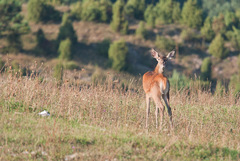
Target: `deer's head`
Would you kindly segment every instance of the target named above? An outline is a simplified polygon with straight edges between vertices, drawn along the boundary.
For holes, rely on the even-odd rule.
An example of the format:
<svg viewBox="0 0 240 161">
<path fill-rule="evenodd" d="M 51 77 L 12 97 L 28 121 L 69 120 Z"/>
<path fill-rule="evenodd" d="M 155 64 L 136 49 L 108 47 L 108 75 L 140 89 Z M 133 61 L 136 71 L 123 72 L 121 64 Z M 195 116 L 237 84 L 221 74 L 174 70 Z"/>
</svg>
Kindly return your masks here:
<svg viewBox="0 0 240 161">
<path fill-rule="evenodd" d="M 151 54 L 153 58 L 155 58 L 158 62 L 158 66 L 157 64 L 158 69 L 157 69 L 159 73 L 162 73 L 164 71 L 166 64 L 166 63 L 168 60 L 173 58 L 175 53 L 175 52 L 174 50 L 168 53 L 167 56 L 162 55 L 164 54 L 159 53 L 153 49 L 151 49 Z"/>
</svg>

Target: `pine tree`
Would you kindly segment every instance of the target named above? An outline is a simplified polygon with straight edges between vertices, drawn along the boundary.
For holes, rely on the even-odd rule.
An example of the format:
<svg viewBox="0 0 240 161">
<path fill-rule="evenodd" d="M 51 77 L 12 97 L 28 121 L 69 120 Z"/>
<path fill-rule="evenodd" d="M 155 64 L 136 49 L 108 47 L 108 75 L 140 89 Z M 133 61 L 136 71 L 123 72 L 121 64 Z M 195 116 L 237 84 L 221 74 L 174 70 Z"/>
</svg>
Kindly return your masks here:
<svg viewBox="0 0 240 161">
<path fill-rule="evenodd" d="M 26 33 L 30 30 L 29 29 L 28 23 L 23 21 L 23 16 L 20 14 L 21 10 L 21 5 L 17 2 L 13 0 L 2 0 L 0 3 L 0 37 L 3 36 L 7 38 L 8 45 L 7 50 L 9 52 L 17 52 L 21 50 L 22 48 L 22 46 L 21 35 Z"/>
<path fill-rule="evenodd" d="M 127 34 L 128 30 L 128 21 L 125 19 L 124 8 L 125 3 L 124 0 L 117 0 L 113 6 L 113 19 L 112 17 L 111 27 L 114 31 L 119 32 L 123 34 Z"/>
<path fill-rule="evenodd" d="M 128 16 L 131 16 L 137 19 L 143 19 L 145 8 L 145 0 L 129 0 L 129 2 L 128 0 L 125 8 L 125 11 Z"/>
<path fill-rule="evenodd" d="M 202 25 L 202 11 L 198 5 L 197 2 L 197 0 L 187 0 L 187 2 L 185 2 L 182 10 L 182 19 L 183 23 L 188 25 L 190 27 L 196 28 L 200 28 Z"/>
<path fill-rule="evenodd" d="M 205 20 L 203 27 L 201 29 L 201 33 L 204 39 L 208 41 L 211 41 L 213 39 L 215 34 L 213 30 L 212 29 L 212 22 L 210 18 L 211 17 L 207 17 Z"/>
<path fill-rule="evenodd" d="M 209 48 L 209 53 L 213 55 L 214 57 L 222 59 L 226 57 L 228 55 L 228 51 L 227 50 L 224 46 L 224 40 L 222 36 L 220 35 L 222 34 L 218 34 L 213 40 L 210 45 Z"/>
<path fill-rule="evenodd" d="M 181 13 L 180 9 L 180 5 L 179 3 L 172 0 L 162 0 L 156 5 L 155 10 L 156 14 L 157 12 L 156 20 L 156 24 L 160 24 L 171 23 L 178 21 L 180 18 Z"/>
<path fill-rule="evenodd" d="M 108 51 L 109 57 L 109 58 L 112 62 L 112 68 L 115 70 L 120 71 L 125 69 L 126 65 L 126 59 L 128 51 L 128 48 L 125 42 L 126 41 L 121 40 L 119 41 L 117 41 L 110 45 L 109 52 Z"/>
<path fill-rule="evenodd" d="M 204 59 L 201 66 L 201 78 L 204 80 L 211 80 L 211 65 L 212 67 L 211 59 L 212 58 L 208 57 Z"/>
<path fill-rule="evenodd" d="M 147 35 L 147 31 L 145 27 L 145 25 L 143 21 L 140 21 L 137 29 L 136 30 L 136 35 L 141 38 L 145 39 Z"/>
<path fill-rule="evenodd" d="M 148 25 L 149 26 L 152 28 L 156 27 L 155 26 L 156 13 L 153 5 L 151 4 L 149 5 L 148 6 L 144 13 L 144 18 Z"/>
</svg>

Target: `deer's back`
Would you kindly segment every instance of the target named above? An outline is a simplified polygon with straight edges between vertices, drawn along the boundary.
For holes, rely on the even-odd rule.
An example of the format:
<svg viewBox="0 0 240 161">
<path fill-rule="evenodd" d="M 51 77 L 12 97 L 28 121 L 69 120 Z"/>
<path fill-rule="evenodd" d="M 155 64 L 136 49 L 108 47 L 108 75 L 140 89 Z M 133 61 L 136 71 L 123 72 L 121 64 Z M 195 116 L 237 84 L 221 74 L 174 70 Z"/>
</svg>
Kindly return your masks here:
<svg viewBox="0 0 240 161">
<path fill-rule="evenodd" d="M 168 92 L 169 88 L 169 83 L 167 77 L 166 77 L 162 74 L 161 74 L 151 71 L 148 72 L 143 75 L 143 88 L 145 92 L 145 93 L 149 93 L 154 90 L 156 91 L 156 90 L 162 94 L 163 94 L 167 92 Z"/>
</svg>

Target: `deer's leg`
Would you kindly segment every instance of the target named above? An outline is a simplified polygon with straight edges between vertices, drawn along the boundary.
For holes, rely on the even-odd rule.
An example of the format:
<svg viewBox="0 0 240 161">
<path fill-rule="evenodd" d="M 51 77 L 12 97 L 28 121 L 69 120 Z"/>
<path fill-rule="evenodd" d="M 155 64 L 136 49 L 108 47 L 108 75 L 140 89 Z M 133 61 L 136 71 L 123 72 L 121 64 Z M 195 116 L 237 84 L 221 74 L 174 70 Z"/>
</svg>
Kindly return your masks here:
<svg viewBox="0 0 240 161">
<path fill-rule="evenodd" d="M 173 125 L 172 116 L 172 112 L 171 108 L 169 104 L 169 91 L 168 93 L 163 95 L 163 99 L 166 105 L 168 110 L 168 114 L 170 119 L 170 123 L 171 129 L 173 129 Z"/>
<path fill-rule="evenodd" d="M 146 93 L 146 106 L 147 104 L 146 113 L 146 129 L 148 126 L 148 119 L 150 111 L 150 98 Z"/>
<path fill-rule="evenodd" d="M 156 109 L 155 113 L 156 119 L 156 128 L 158 128 L 158 114 L 160 110 L 160 128 L 162 128 L 163 119 L 164 115 L 164 107 L 160 99 L 159 95 L 157 95 L 153 97 L 154 101 L 156 105 Z"/>
</svg>

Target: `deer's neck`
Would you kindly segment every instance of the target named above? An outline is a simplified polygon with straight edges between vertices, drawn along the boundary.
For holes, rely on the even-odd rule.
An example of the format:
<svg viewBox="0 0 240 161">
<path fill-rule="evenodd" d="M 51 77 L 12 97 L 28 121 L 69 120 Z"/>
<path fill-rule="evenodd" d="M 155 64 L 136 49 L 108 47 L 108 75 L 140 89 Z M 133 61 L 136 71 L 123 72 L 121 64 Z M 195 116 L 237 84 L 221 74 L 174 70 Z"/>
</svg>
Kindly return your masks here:
<svg viewBox="0 0 240 161">
<path fill-rule="evenodd" d="M 163 74 L 163 70 L 158 63 L 157 66 L 155 68 L 154 72 L 159 74 Z"/>
</svg>

